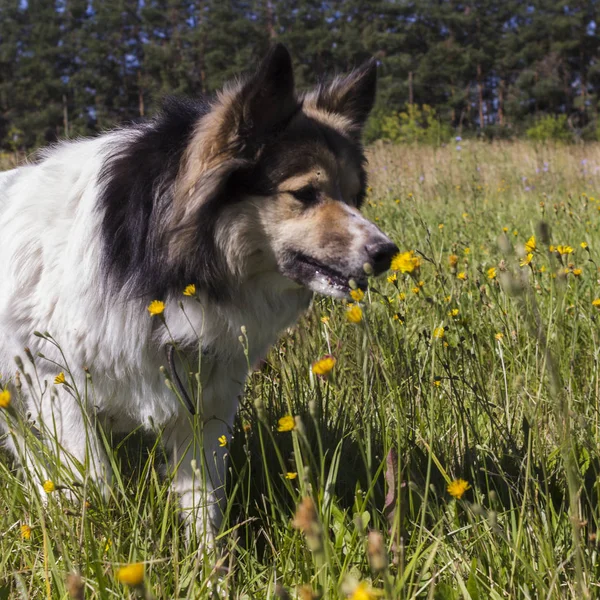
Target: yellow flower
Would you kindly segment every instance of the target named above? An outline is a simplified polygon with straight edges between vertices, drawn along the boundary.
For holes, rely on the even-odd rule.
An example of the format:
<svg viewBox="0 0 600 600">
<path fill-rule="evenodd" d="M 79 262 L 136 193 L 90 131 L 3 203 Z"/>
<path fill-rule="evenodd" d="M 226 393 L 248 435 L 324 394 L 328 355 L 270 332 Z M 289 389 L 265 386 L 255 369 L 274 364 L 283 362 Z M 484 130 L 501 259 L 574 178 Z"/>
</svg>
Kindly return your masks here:
<svg viewBox="0 0 600 600">
<path fill-rule="evenodd" d="M 514 230 L 513 233 L 514 236 L 518 236 L 518 231 L 516 230 Z"/>
<path fill-rule="evenodd" d="M 401 301 L 405 300 L 406 296 L 407 295 L 403 292 L 400 292 L 398 295 L 398 300 Z"/>
<path fill-rule="evenodd" d="M 194 296 L 196 293 L 196 288 L 195 284 L 191 284 L 187 286 L 186 286 L 183 292 L 184 297 L 185 296 Z"/>
<path fill-rule="evenodd" d="M 577 277 L 581 276 L 582 272 L 582 269 L 580 268 L 576 268 L 572 270 L 573 275 L 577 276 Z"/>
<path fill-rule="evenodd" d="M 497 274 L 497 271 L 495 267 L 490 267 L 487 271 L 487 275 L 488 279 L 492 280 L 496 278 Z"/>
<path fill-rule="evenodd" d="M 533 253 L 536 249 L 536 241 L 535 236 L 531 236 L 527 242 L 525 244 L 525 249 L 528 254 Z"/>
<path fill-rule="evenodd" d="M 442 224 L 441 222 L 438 226 L 438 228 L 440 231 L 443 230 L 444 226 L 443 222 Z"/>
<path fill-rule="evenodd" d="M 508 232 L 508 227 L 503 227 L 502 229 L 504 233 Z"/>
<path fill-rule="evenodd" d="M 227 439 L 226 435 L 223 435 L 218 438 L 219 446 L 221 447 L 225 447 L 227 444 Z"/>
<path fill-rule="evenodd" d="M 587 242 L 583 241 L 585 242 L 581 242 L 580 247 L 583 249 L 587 249 L 588 247 L 588 246 Z"/>
<path fill-rule="evenodd" d="M 49 494 L 50 493 L 54 492 L 56 488 L 54 483 L 50 480 L 48 480 L 43 483 L 43 488 L 45 492 Z"/>
<path fill-rule="evenodd" d="M 322 318 L 321 316 L 321 321 L 323 324 L 327 324 L 329 321 L 330 320 L 328 316 L 323 316 Z"/>
<path fill-rule="evenodd" d="M 164 302 L 157 300 L 153 300 L 147 308 L 151 316 L 161 315 L 164 312 L 165 306 Z"/>
<path fill-rule="evenodd" d="M 64 373 L 65 372 L 61 372 L 55 377 L 54 381 L 55 382 L 53 383 L 57 385 L 64 384 L 66 380 Z"/>
<path fill-rule="evenodd" d="M 437 376 L 436 376 L 433 381 L 434 386 L 439 387 L 441 386 L 441 377 Z"/>
<path fill-rule="evenodd" d="M 556 247 L 556 251 L 561 255 L 570 254 L 573 252 L 573 248 L 567 245 L 560 245 Z"/>
<path fill-rule="evenodd" d="M 138 587 L 142 585 L 144 578 L 144 563 L 133 563 L 119 569 L 116 575 L 118 581 L 123 584 L 133 587 Z"/>
<path fill-rule="evenodd" d="M 467 276 L 465 272 L 459 272 L 457 275 L 457 277 L 458 279 L 463 281 L 467 279 Z"/>
<path fill-rule="evenodd" d="M 350 600 L 376 600 L 379 595 L 376 591 L 371 588 L 366 582 L 360 582 L 349 597 Z"/>
<path fill-rule="evenodd" d="M 520 261 L 520 265 L 521 267 L 526 266 L 530 264 L 533 258 L 533 254 L 532 253 L 528 253 L 527 256 Z"/>
<path fill-rule="evenodd" d="M 440 339 L 444 337 L 445 331 L 444 327 L 437 327 L 439 328 L 435 328 L 433 333 L 433 337 L 437 339 Z"/>
<path fill-rule="evenodd" d="M 325 355 L 324 357 L 317 361 L 312 364 L 312 372 L 317 375 L 322 376 L 327 376 L 331 372 L 333 368 L 336 363 L 336 359 L 330 355 Z"/>
<path fill-rule="evenodd" d="M 295 472 L 287 472 L 285 476 L 286 478 L 287 479 L 292 480 L 297 478 L 297 473 Z"/>
<path fill-rule="evenodd" d="M 346 312 L 346 318 L 349 322 L 354 324 L 358 323 L 362 320 L 363 314 L 361 307 L 357 304 L 353 304 Z"/>
<path fill-rule="evenodd" d="M 3 389 L 5 390 L 0 391 L 0 408 L 4 408 L 5 409 L 9 407 L 11 400 L 11 394 L 9 390 L 7 389 Z"/>
<path fill-rule="evenodd" d="M 458 256 L 454 254 L 450 254 L 452 255 L 449 255 L 448 260 L 451 267 L 456 267 L 456 266 L 458 262 Z"/>
<path fill-rule="evenodd" d="M 596 307 L 600 308 L 600 298 L 597 298 L 593 300 L 592 303 L 593 306 Z"/>
<path fill-rule="evenodd" d="M 503 339 L 504 335 L 503 333 L 499 332 L 495 334 L 495 339 L 499 341 L 501 341 Z"/>
<path fill-rule="evenodd" d="M 467 255 L 469 255 L 471 251 L 472 250 L 468 247 L 467 246 L 464 250 L 464 254 Z"/>
<path fill-rule="evenodd" d="M 31 536 L 31 532 L 32 530 L 30 526 L 26 524 L 25 524 L 20 527 L 21 536 L 23 540 L 29 540 Z"/>
<path fill-rule="evenodd" d="M 350 295 L 354 301 L 359 302 L 363 300 L 364 298 L 364 292 L 360 289 L 350 290 Z"/>
<path fill-rule="evenodd" d="M 387 281 L 390 283 L 393 283 L 397 281 L 397 274 L 395 273 L 393 273 L 387 277 Z"/>
<path fill-rule="evenodd" d="M 448 312 L 448 316 L 455 317 L 459 315 L 459 309 L 457 308 L 455 308 Z"/>
<path fill-rule="evenodd" d="M 391 270 L 395 271 L 399 271 L 403 273 L 411 273 L 420 267 L 421 263 L 421 260 L 412 250 L 398 254 L 392 259 Z"/>
<path fill-rule="evenodd" d="M 294 417 L 290 415 L 287 415 L 279 419 L 278 424 L 278 432 L 287 432 L 292 431 L 295 427 L 295 422 Z"/>
<path fill-rule="evenodd" d="M 417 286 L 415 287 L 413 287 L 411 291 L 415 294 L 418 294 L 420 292 L 420 288 Z"/>
<path fill-rule="evenodd" d="M 471 487 L 468 482 L 462 479 L 457 479 L 449 483 L 447 487 L 448 493 L 455 498 L 460 499 L 464 494 Z"/>
</svg>

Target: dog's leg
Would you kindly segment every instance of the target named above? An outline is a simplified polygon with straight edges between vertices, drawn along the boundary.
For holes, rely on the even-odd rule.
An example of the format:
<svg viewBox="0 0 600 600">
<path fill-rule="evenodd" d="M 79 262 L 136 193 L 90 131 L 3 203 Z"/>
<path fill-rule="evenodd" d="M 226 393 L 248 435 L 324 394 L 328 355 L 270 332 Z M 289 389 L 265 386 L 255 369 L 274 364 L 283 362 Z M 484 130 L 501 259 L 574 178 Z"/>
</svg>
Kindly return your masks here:
<svg viewBox="0 0 600 600">
<path fill-rule="evenodd" d="M 44 450 L 43 457 L 27 448 L 23 449 L 27 465 L 33 478 L 40 479 L 47 478 L 51 479 L 54 471 L 59 478 L 67 478 L 80 483 L 88 478 L 98 485 L 104 497 L 108 497 L 112 472 L 98 435 L 95 421 L 77 399 L 61 389 L 56 395 L 46 395 L 38 401 L 29 403 L 30 414 Z M 57 482 L 69 485 L 70 481 L 62 481 Z"/>
<path fill-rule="evenodd" d="M 170 451 L 172 466 L 174 470 L 174 489 L 178 492 L 188 531 L 188 537 L 193 538 L 194 529 L 201 548 L 213 548 L 214 538 L 220 527 L 225 496 L 225 479 L 227 455 L 227 446 L 224 440 L 230 439 L 231 424 L 216 417 L 208 420 L 203 424 L 199 424 L 195 432 L 192 422 L 195 418 L 187 414 L 170 432 L 166 440 Z"/>
</svg>

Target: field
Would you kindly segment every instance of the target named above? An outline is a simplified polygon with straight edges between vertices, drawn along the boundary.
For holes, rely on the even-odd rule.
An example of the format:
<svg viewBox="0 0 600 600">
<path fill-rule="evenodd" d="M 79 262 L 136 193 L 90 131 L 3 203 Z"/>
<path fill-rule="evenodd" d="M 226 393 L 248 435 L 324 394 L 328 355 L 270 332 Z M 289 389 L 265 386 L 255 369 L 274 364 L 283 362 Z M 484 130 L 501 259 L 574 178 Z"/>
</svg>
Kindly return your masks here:
<svg viewBox="0 0 600 600">
<path fill-rule="evenodd" d="M 0 598 L 129 598 L 274 598 L 431 599 L 600 598 L 599 530 L 600 524 L 600 146 L 535 146 L 521 142 L 498 144 L 460 141 L 443 148 L 374 146 L 370 151 L 370 183 L 365 212 L 397 242 L 403 253 L 390 276 L 375 280 L 363 299 L 345 304 L 319 298 L 296 329 L 286 332 L 263 366 L 251 375 L 233 436 L 227 440 L 231 457 L 228 507 L 216 553 L 197 552 L 186 541 L 169 483 L 161 473 L 161 449 L 139 435 L 116 442 L 111 457 L 119 474 L 109 501 L 105 503 L 91 484 L 74 488 L 68 473 L 57 473 L 54 492 L 41 493 L 4 460 L 0 467 Z M 144 584 L 130 588 L 117 579 L 120 566 L 144 562 Z M 336 360 L 328 375 L 313 373 L 312 364 L 328 354 Z M 295 416 L 292 431 L 278 431 L 280 418 Z M 81 501 L 71 502 L 63 494 L 69 487 Z M 333 361 L 317 366 L 327 372 Z"/>
</svg>

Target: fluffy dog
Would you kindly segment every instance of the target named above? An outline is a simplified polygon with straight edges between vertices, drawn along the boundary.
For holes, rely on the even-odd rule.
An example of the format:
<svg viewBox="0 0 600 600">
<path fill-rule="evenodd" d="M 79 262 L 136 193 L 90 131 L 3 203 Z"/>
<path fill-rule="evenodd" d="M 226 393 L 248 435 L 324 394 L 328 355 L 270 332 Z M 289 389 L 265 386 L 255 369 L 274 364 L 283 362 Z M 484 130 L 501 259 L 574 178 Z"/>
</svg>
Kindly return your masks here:
<svg viewBox="0 0 600 600">
<path fill-rule="evenodd" d="M 174 485 L 185 511 L 203 533 L 219 526 L 224 486 L 224 452 L 217 439 L 229 434 L 247 373 L 248 360 L 238 339 L 243 325 L 248 339 L 250 365 L 264 356 L 282 329 L 292 325 L 307 307 L 314 292 L 340 298 L 348 297 L 351 280 L 365 288 L 366 272 L 378 274 L 388 269 L 397 246 L 359 212 L 366 186 L 365 160 L 360 142 L 361 130 L 374 102 L 377 65 L 372 61 L 305 94 L 296 93 L 290 56 L 284 46 L 275 45 L 251 77 L 229 84 L 213 98 L 199 101 L 168 100 L 160 114 L 148 122 L 109 132 L 96 138 L 62 143 L 44 152 L 38 161 L 0 175 L 0 372 L 13 398 L 13 407 L 0 416 L 4 431 L 16 431 L 11 420 L 23 414 L 44 444 L 55 449 L 62 464 L 108 488 L 111 470 L 96 428 L 128 433 L 140 425 L 159 431 L 175 470 Z M 6 435 L 8 447 L 37 469 L 19 435 Z M 191 370 L 201 373 L 194 391 L 181 384 L 180 375 Z M 153 317 L 146 310 L 152 300 L 164 301 L 165 311 Z M 16 375 L 15 356 L 25 354 L 30 360 L 16 361 L 23 373 Z M 33 332 L 50 332 L 51 338 Z"/>
</svg>

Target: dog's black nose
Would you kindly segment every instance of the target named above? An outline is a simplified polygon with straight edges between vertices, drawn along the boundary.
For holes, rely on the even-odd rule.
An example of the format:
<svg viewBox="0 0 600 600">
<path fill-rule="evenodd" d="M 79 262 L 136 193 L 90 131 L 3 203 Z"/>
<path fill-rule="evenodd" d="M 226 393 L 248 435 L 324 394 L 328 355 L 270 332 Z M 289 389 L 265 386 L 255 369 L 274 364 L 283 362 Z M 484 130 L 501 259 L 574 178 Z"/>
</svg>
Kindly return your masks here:
<svg viewBox="0 0 600 600">
<path fill-rule="evenodd" d="M 371 243 L 366 245 L 365 249 L 368 255 L 374 271 L 374 275 L 378 275 L 388 270 L 390 267 L 392 259 L 399 251 L 398 247 L 392 242 L 388 240 Z"/>
</svg>

